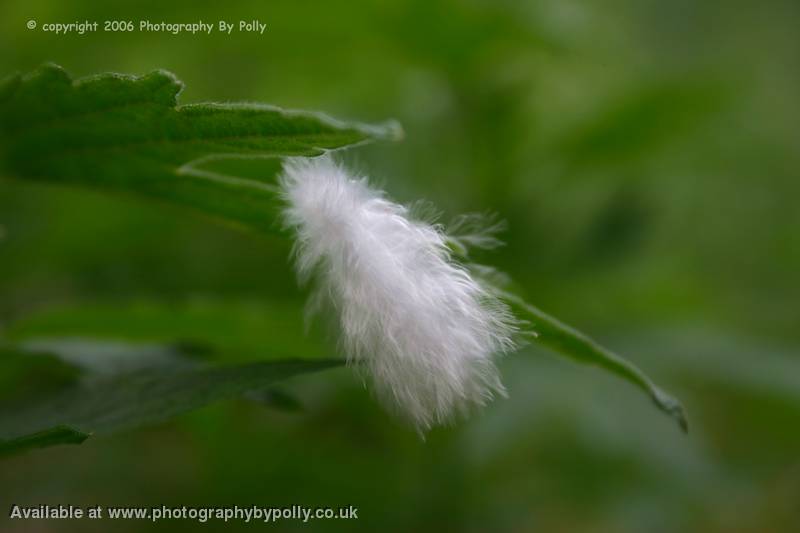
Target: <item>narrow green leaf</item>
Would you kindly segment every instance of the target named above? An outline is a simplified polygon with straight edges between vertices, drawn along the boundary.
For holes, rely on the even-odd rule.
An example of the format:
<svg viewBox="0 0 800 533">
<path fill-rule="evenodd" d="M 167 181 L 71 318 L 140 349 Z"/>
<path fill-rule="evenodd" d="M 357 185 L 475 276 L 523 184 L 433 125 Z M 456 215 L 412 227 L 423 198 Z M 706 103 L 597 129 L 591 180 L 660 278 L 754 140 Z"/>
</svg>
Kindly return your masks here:
<svg viewBox="0 0 800 533">
<path fill-rule="evenodd" d="M 659 388 L 635 365 L 618 355 L 600 345 L 589 337 L 513 295 L 505 294 L 504 296 L 517 313 L 531 322 L 536 333 L 538 342 L 565 356 L 583 364 L 595 365 L 612 373 L 633 384 L 645 392 L 659 409 L 674 419 L 684 432 L 688 432 L 688 422 L 684 408 L 679 401 Z"/>
<path fill-rule="evenodd" d="M 0 172 L 15 177 L 141 194 L 193 207 L 208 214 L 264 231 L 275 231 L 276 188 L 273 180 L 279 168 L 270 158 L 319 155 L 327 151 L 373 140 L 397 138 L 400 134 L 397 124 L 377 126 L 340 122 L 320 114 L 285 110 L 261 104 L 226 103 L 176 104 L 183 85 L 173 74 L 161 70 L 139 77 L 114 74 L 104 74 L 73 81 L 61 67 L 47 64 L 27 76 L 9 78 L 0 85 Z M 244 178 L 220 173 L 215 166 L 221 160 L 246 157 L 266 159 L 263 176 Z"/>
<path fill-rule="evenodd" d="M 274 383 L 295 376 L 341 366 L 345 363 L 341 360 L 289 360 L 204 368 L 172 369 L 160 368 L 94 382 L 89 386 L 73 386 L 24 406 L 16 405 L 0 410 L 0 438 L 7 453 L 24 450 L 33 446 L 43 446 L 65 442 L 78 442 L 77 434 L 101 434 L 120 429 L 135 427 L 167 420 L 188 411 L 202 407 L 210 403 L 264 390 Z M 71 427 L 74 433 L 71 438 L 63 427 Z"/>
<path fill-rule="evenodd" d="M 57 426 L 38 432 L 9 439 L 0 439 L 0 457 L 15 454 L 35 448 L 47 447 L 62 444 L 81 444 L 91 435 L 65 425 Z"/>
</svg>

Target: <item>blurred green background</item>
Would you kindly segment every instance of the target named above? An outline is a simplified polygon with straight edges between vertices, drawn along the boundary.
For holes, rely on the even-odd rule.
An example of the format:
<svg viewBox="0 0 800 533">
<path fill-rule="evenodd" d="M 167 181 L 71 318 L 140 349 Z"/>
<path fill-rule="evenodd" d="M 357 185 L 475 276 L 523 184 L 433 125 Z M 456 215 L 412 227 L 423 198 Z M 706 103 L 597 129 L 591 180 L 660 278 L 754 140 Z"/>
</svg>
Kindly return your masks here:
<svg viewBox="0 0 800 533">
<path fill-rule="evenodd" d="M 509 222 L 505 248 L 481 258 L 508 272 L 536 304 L 624 354 L 682 400 L 690 413 L 691 433 L 685 437 L 634 388 L 595 369 L 574 366 L 533 345 L 503 360 L 501 367 L 510 396 L 453 428 L 434 430 L 425 441 L 381 410 L 358 380 L 346 369 L 295 379 L 282 388 L 303 404 L 297 412 L 240 401 L 211 406 L 157 427 L 90 439 L 82 445 L 34 452 L 0 462 L 0 503 L 98 505 L 356 505 L 359 522 L 315 522 L 310 528 L 404 531 L 795 531 L 800 520 L 800 232 L 800 5 L 796 0 L 672 2 L 650 0 L 442 1 L 119 1 L 2 0 L 0 11 L 0 74 L 30 70 L 47 60 L 59 63 L 76 77 L 108 70 L 139 74 L 164 67 L 187 83 L 181 102 L 253 100 L 363 121 L 400 120 L 406 140 L 357 148 L 343 155 L 349 164 L 373 177 L 399 201 L 431 200 L 449 216 L 468 211 L 494 211 Z M 9 331 L 147 341 L 216 341 L 232 361 L 296 355 L 334 355 L 335 345 L 319 328 L 303 333 L 303 291 L 296 288 L 285 242 L 231 229 L 186 211 L 131 198 L 0 180 L 0 326 Z M 264 35 L 95 34 L 60 36 L 25 29 L 25 21 L 146 20 L 172 22 L 260 20 L 269 25 Z M 4 522 L 3 531 L 140 531 L 142 522 L 50 522 Z M 156 523 L 155 529 L 195 529 L 195 522 Z M 282 521 L 278 529 L 301 529 L 303 524 Z"/>
</svg>

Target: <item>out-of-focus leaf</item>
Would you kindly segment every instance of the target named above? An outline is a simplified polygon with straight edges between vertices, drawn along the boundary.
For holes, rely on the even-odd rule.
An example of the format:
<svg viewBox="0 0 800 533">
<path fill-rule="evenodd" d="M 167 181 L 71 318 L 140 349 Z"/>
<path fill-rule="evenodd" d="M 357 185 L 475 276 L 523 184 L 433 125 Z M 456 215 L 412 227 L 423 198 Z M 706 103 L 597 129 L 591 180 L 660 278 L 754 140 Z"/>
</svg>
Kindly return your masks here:
<svg viewBox="0 0 800 533">
<path fill-rule="evenodd" d="M 68 426 L 56 426 L 45 430 L 9 439 L 0 439 L 0 457 L 15 454 L 35 448 L 47 447 L 62 444 L 80 444 L 86 440 L 90 435 L 75 429 Z"/>
<path fill-rule="evenodd" d="M 85 373 L 93 379 L 135 372 L 145 369 L 158 368 L 189 367 L 198 362 L 190 357 L 191 351 L 185 351 L 179 346 L 157 344 L 129 343 L 79 338 L 36 338 L 17 343 L 17 348 L 33 354 L 49 354 Z"/>
<path fill-rule="evenodd" d="M 206 166 L 217 164 L 221 159 L 243 157 L 271 158 L 320 155 L 326 151 L 372 140 L 399 137 L 399 127 L 392 123 L 382 126 L 343 123 L 319 114 L 284 110 L 266 105 L 209 103 L 176 105 L 183 84 L 167 71 L 157 71 L 139 78 L 109 73 L 74 81 L 56 65 L 46 65 L 26 76 L 8 78 L 0 89 L 0 172 L 15 177 L 141 194 L 189 206 L 236 223 L 265 231 L 275 231 L 276 188 L 273 180 L 280 165 L 268 162 L 262 175 L 248 178 L 228 175 Z"/>
<path fill-rule="evenodd" d="M 46 351 L 37 351 L 13 344 L 4 342 L 0 347 L 0 402 L 11 402 L 35 393 L 42 394 L 76 383 L 81 375 L 81 370 Z"/>
<path fill-rule="evenodd" d="M 90 386 L 75 386 L 38 400 L 25 407 L 0 409 L 0 436 L 12 452 L 31 447 L 19 443 L 38 442 L 42 445 L 64 443 L 63 427 L 67 426 L 83 434 L 104 433 L 115 430 L 160 422 L 216 401 L 228 399 L 261 390 L 279 381 L 295 376 L 336 367 L 344 363 L 340 360 L 329 359 L 317 361 L 292 360 L 263 362 L 241 365 L 186 369 L 159 369 L 119 376 L 94 383 Z"/>
</svg>

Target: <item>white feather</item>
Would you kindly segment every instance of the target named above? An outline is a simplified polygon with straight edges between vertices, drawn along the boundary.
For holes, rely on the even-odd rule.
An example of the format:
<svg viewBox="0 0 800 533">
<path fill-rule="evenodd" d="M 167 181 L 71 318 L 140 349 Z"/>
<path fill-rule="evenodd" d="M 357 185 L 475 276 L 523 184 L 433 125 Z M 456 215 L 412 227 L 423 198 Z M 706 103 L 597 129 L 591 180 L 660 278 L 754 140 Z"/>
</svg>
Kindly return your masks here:
<svg viewBox="0 0 800 533">
<path fill-rule="evenodd" d="M 322 295 L 329 297 L 338 310 L 344 348 L 350 362 L 361 363 L 371 376 L 378 396 L 385 404 L 410 419 L 421 432 L 446 421 L 476 405 L 482 406 L 496 394 L 506 395 L 494 362 L 495 356 L 512 348 L 516 322 L 505 304 L 452 259 L 448 246 L 448 237 L 440 227 L 412 219 L 406 207 L 387 200 L 383 192 L 370 187 L 366 179 L 352 177 L 327 156 L 313 159 L 291 159 L 285 164 L 281 182 L 287 206 L 284 213 L 286 224 L 297 232 L 296 266 L 302 281 L 316 275 Z"/>
</svg>

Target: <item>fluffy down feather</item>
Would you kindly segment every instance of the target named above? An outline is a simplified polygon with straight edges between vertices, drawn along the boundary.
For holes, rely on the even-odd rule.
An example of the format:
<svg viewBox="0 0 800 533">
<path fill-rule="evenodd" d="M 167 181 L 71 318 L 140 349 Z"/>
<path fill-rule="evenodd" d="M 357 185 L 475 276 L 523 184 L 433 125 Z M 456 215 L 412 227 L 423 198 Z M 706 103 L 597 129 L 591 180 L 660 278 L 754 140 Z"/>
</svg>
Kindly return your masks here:
<svg viewBox="0 0 800 533">
<path fill-rule="evenodd" d="M 448 238 L 441 227 L 412 219 L 406 207 L 389 201 L 382 191 L 371 188 L 366 179 L 353 177 L 327 157 L 287 160 L 281 180 L 286 205 L 284 222 L 296 232 L 296 265 L 301 281 L 316 277 L 318 295 L 330 299 L 338 312 L 343 346 L 349 361 L 366 369 L 383 404 L 411 420 L 421 432 L 450 420 L 474 406 L 482 406 L 496 394 L 506 395 L 494 362 L 495 356 L 512 348 L 517 324 L 506 305 L 451 257 Z"/>
</svg>

